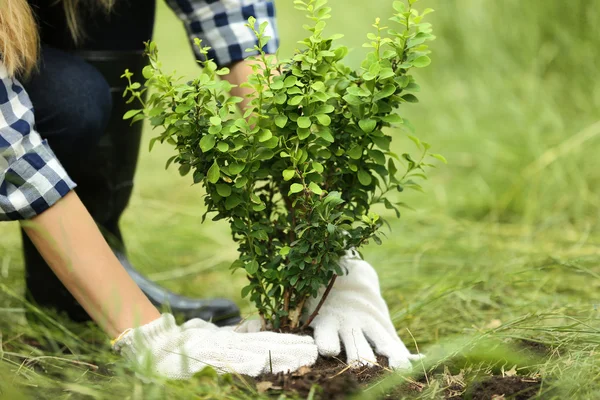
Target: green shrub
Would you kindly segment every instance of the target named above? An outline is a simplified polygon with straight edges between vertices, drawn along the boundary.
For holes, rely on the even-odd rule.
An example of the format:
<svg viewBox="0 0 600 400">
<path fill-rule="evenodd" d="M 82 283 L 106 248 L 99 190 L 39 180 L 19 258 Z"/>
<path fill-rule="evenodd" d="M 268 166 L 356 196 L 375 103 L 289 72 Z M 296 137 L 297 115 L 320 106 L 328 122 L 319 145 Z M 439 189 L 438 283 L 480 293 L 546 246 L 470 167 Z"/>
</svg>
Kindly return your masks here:
<svg viewBox="0 0 600 400">
<path fill-rule="evenodd" d="M 403 120 L 394 112 L 401 104 L 415 102 L 418 86 L 408 71 L 429 65 L 427 41 L 434 40 L 430 24 L 422 22 L 429 9 L 421 14 L 411 6 L 416 0 L 393 2 L 395 13 L 391 19 L 398 31 L 385 27 L 378 18 L 365 46 L 372 49 L 357 72 L 342 63 L 349 49 L 333 44 L 341 35 L 322 37 L 330 11 L 326 0 L 295 0 L 296 8 L 307 13 L 309 37 L 299 43 L 305 48 L 286 61 L 264 53 L 262 49 L 269 39 L 264 34 L 266 23 L 256 28 L 256 21 L 251 17 L 247 25 L 257 37 L 252 75 L 245 85 L 256 92 L 244 114 L 240 115 L 238 105 L 243 99 L 229 95 L 231 84 L 217 77 L 228 73 L 227 68 L 218 69 L 212 60 L 199 61 L 203 72 L 191 82 L 183 83 L 172 75 L 163 74 L 155 43 L 146 44 L 151 64 L 144 69 L 145 86 L 132 82 L 128 70 L 123 76 L 129 80 L 128 94 L 142 103 L 144 109 L 129 111 L 124 118 L 149 119 L 152 126 L 161 128 L 162 133 L 151 141 L 169 142 L 177 151 L 166 164 L 178 163 L 181 175 L 191 174 L 195 183 L 201 183 L 206 190 L 205 205 L 213 220 L 227 219 L 241 255 L 231 268 L 245 270 L 250 282 L 241 292 L 256 304 L 266 329 L 298 329 L 304 302 L 343 272 L 337 261 L 349 247 L 358 248 L 369 240 L 380 243 L 379 230 L 384 222 L 371 209 L 376 203 L 397 211 L 401 204 L 392 204 L 387 195 L 392 191 L 402 191 L 406 188 L 421 189 L 415 179 L 424 178 L 424 168 L 430 166 L 428 157 L 443 158 L 429 152 L 429 145 L 411 136 L 421 153 L 415 160 L 407 153 L 398 156 L 389 150 L 391 137 L 382 130 L 386 127 L 403 124 Z M 196 40 L 200 51 L 205 57 L 209 49 Z M 140 95 L 149 88 L 151 93 L 146 102 Z"/>
</svg>

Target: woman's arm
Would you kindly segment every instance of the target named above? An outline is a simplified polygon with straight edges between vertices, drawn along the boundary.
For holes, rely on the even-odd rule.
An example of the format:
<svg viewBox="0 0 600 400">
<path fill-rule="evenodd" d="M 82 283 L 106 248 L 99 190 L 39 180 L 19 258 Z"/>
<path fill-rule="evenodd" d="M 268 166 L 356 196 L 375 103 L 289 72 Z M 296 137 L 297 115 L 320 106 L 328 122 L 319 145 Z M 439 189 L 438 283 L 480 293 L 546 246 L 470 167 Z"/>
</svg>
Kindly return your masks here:
<svg viewBox="0 0 600 400">
<path fill-rule="evenodd" d="M 32 105 L 26 92 L 18 80 L 12 78 L 0 59 L 0 220 L 21 220 L 25 230 L 55 273 L 96 322 L 105 329 L 107 334 L 114 336 L 127 329 L 147 323 L 159 317 L 159 313 L 135 284 L 120 264 L 101 235 L 92 218 L 72 190 L 75 186 L 46 143 L 36 131 Z"/>
<path fill-rule="evenodd" d="M 22 222 L 22 226 L 52 270 L 75 298 L 108 335 L 115 337 L 127 329 L 146 324 L 160 317 L 160 313 L 150 302 L 126 272 L 110 249 L 90 215 L 74 192 L 70 192 L 46 211 L 30 220 Z"/>
</svg>

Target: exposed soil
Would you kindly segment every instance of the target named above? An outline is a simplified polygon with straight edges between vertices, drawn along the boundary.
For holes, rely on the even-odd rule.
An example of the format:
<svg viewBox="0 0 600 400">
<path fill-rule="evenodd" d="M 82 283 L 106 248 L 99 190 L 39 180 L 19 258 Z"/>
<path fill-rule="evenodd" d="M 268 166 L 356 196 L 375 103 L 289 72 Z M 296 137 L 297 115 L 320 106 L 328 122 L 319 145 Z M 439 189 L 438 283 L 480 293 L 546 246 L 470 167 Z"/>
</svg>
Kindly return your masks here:
<svg viewBox="0 0 600 400">
<path fill-rule="evenodd" d="M 537 392 L 541 383 L 538 379 L 529 379 L 525 377 L 515 376 L 491 376 L 473 384 L 467 390 L 461 399 L 476 400 L 504 399 L 525 400 L 532 398 Z M 452 399 L 459 399 L 459 397 L 452 397 Z"/>
<path fill-rule="evenodd" d="M 523 339 L 517 342 L 518 345 L 525 350 L 525 352 L 532 356 L 542 356 L 548 354 L 551 350 L 547 344 L 526 339 Z"/>
<path fill-rule="evenodd" d="M 311 367 L 304 367 L 291 374 L 265 374 L 255 379 L 257 389 L 261 392 L 277 395 L 283 392 L 294 392 L 304 398 L 309 394 L 314 385 L 319 385 L 316 389 L 317 398 L 330 399 L 334 400 L 347 398 L 351 394 L 357 392 L 365 384 L 383 375 L 388 369 L 388 358 L 377 356 L 377 365 L 370 367 L 362 367 L 351 370 L 344 361 L 346 357 L 343 351 L 338 357 L 330 358 L 319 357 L 315 365 Z"/>
</svg>

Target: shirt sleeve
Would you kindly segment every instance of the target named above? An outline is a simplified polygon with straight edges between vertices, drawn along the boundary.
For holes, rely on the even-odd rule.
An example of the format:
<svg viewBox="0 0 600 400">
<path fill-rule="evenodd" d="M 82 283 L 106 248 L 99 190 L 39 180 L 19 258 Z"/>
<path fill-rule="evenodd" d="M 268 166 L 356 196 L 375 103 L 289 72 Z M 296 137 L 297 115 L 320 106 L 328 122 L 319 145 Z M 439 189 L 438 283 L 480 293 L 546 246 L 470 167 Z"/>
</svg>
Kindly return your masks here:
<svg viewBox="0 0 600 400">
<path fill-rule="evenodd" d="M 258 43 L 253 31 L 245 26 L 249 17 L 254 16 L 257 21 L 257 26 L 266 21 L 268 26 L 264 33 L 271 38 L 264 48 L 265 52 L 272 54 L 277 51 L 279 40 L 275 18 L 274 0 L 166 0 L 169 5 L 184 23 L 186 29 L 191 42 L 196 38 L 202 39 L 203 45 L 212 47 L 207 57 L 214 59 L 218 66 L 223 67 L 257 54 L 257 51 L 248 52 L 244 51 Z M 199 50 L 193 45 L 196 56 L 200 58 Z"/>
<path fill-rule="evenodd" d="M 42 139 L 35 129 L 33 108 L 28 95 L 19 81 L 8 76 L 7 70 L 0 59 L 0 221 L 28 219 L 42 213 L 63 197 L 75 187 L 75 183 L 71 180 L 53 153 L 46 141 Z"/>
</svg>

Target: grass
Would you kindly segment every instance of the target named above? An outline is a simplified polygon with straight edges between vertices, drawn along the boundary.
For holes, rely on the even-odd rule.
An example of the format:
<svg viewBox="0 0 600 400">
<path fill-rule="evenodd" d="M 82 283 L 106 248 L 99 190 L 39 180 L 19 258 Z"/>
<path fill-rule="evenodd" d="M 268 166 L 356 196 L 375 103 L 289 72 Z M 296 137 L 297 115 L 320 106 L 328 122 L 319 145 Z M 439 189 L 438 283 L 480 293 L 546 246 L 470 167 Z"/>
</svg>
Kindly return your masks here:
<svg viewBox="0 0 600 400">
<path fill-rule="evenodd" d="M 595 77 L 600 67 L 600 10 L 597 3 L 583 0 L 537 2 L 458 0 L 428 0 L 418 4 L 436 9 L 432 19 L 438 38 L 433 45 L 433 65 L 417 75 L 422 88 L 421 103 L 402 110 L 414 124 L 417 135 L 447 157 L 449 164 L 433 172 L 424 193 L 402 193 L 403 200 L 416 207 L 397 221 L 391 218 L 393 231 L 383 245 L 365 248 L 366 258 L 379 270 L 384 294 L 400 336 L 413 350 L 416 344 L 428 357 L 414 372 L 420 390 L 409 392 L 408 398 L 440 398 L 472 389 L 482 376 L 503 374 L 543 378 L 537 398 L 600 398 L 600 279 L 599 254 L 600 148 L 600 83 Z M 109 350 L 104 335 L 92 328 L 81 328 L 47 315 L 46 322 L 31 326 L 24 320 L 22 269 L 17 224 L 0 225 L 0 328 L 2 335 L 0 398 L 203 398 L 220 399 L 260 397 L 252 388 L 206 374 L 186 383 L 146 384 L 134 378 Z M 140 268 L 169 287 L 187 295 L 233 297 L 249 313 L 249 304 L 238 297 L 245 278 L 240 273 L 232 277 L 226 267 L 236 257 L 225 224 L 199 224 L 203 209 L 200 190 L 163 167 L 171 149 L 162 146 L 142 154 L 134 199 L 122 223 L 134 260 Z M 385 1 L 331 0 L 335 12 L 329 31 L 345 33 L 344 43 L 354 48 L 351 61 L 358 64 L 363 50 L 360 46 L 374 16 L 387 16 L 391 1 Z M 161 4 L 156 36 L 166 66 L 189 76 L 196 71 L 184 34 L 174 16 Z M 302 33 L 290 1 L 277 1 L 282 38 L 282 54 L 290 55 Z M 364 398 L 377 398 L 384 386 L 396 384 L 400 378 L 393 376 L 361 393 Z M 411 144 L 399 131 L 394 145 L 400 151 Z"/>
</svg>

